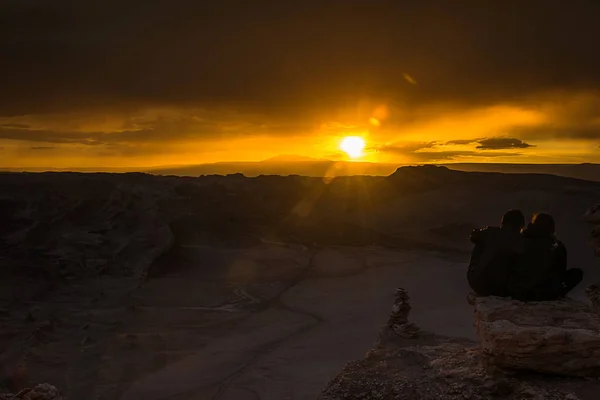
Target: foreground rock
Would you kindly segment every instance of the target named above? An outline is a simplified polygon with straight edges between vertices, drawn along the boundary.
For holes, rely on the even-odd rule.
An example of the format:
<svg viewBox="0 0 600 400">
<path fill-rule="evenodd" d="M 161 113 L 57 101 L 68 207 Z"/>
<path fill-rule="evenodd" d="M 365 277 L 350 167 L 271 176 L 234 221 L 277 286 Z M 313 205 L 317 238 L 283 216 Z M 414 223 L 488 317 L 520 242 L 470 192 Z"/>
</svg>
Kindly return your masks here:
<svg viewBox="0 0 600 400">
<path fill-rule="evenodd" d="M 368 353 L 363 360 L 349 363 L 340 374 L 330 382 L 320 398 L 324 400 L 357 399 L 410 399 L 437 400 L 464 399 L 481 400 L 494 398 L 503 399 L 569 400 L 586 399 L 595 399 L 593 391 L 600 389 L 597 383 L 585 382 L 588 388 L 581 388 L 581 382 L 570 382 L 538 377 L 521 377 L 487 369 L 484 358 L 478 348 L 454 342 L 450 339 L 431 336 L 424 342 L 420 340 L 412 346 L 405 344 L 399 348 L 390 344 L 375 349 Z"/>
<path fill-rule="evenodd" d="M 581 303 L 571 302 L 557 302 L 550 305 L 532 304 L 526 306 L 521 303 L 499 299 L 477 299 L 478 323 L 485 333 L 482 346 L 470 341 L 439 336 L 424 332 L 413 335 L 403 335 L 404 329 L 396 329 L 411 323 L 407 319 L 410 308 L 406 291 L 398 290 L 390 321 L 382 330 L 374 349 L 368 352 L 364 359 L 347 364 L 339 375 L 329 382 L 319 399 L 324 400 L 357 399 L 400 399 L 447 400 L 461 399 L 482 400 L 486 399 L 595 400 L 600 389 L 600 382 L 594 378 L 565 377 L 498 368 L 490 360 L 501 363 L 512 368 L 526 366 L 530 369 L 586 375 L 596 372 L 600 357 L 596 350 L 600 344 L 598 337 L 598 320 L 589 307 Z M 500 357 L 501 350 L 506 352 L 506 358 Z M 551 312 L 557 313 L 553 320 Z M 586 345 L 591 346 L 586 354 Z M 571 347 L 566 343 L 571 340 Z"/>
<path fill-rule="evenodd" d="M 490 297 L 477 299 L 475 309 L 475 322 L 483 353 L 488 356 L 491 362 L 498 367 L 521 370 L 526 370 L 564 375 L 589 376 L 600 376 L 600 316 L 588 305 L 572 300 L 545 302 L 524 303 L 507 299 Z"/>
<path fill-rule="evenodd" d="M 46 383 L 42 384 L 38 384 L 32 388 L 24 389 L 15 394 L 0 394 L 0 400 L 62 400 L 63 398 L 60 394 L 57 388 L 51 385 Z"/>
</svg>

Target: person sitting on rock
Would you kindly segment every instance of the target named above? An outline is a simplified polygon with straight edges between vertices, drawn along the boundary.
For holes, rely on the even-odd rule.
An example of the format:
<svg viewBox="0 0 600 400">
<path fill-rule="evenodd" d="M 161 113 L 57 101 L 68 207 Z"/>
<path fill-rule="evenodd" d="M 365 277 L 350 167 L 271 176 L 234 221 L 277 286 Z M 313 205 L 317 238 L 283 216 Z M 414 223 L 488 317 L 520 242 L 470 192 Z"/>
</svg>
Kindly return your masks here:
<svg viewBox="0 0 600 400">
<path fill-rule="evenodd" d="M 471 289 L 479 296 L 508 296 L 508 273 L 510 266 L 516 262 L 516 257 L 522 241 L 520 233 L 525 224 L 525 218 L 520 210 L 512 209 L 503 215 L 500 226 L 474 230 L 471 234 L 470 239 L 475 245 L 472 252 L 467 277 Z"/>
<path fill-rule="evenodd" d="M 517 261 L 510 270 L 509 285 L 510 296 L 520 301 L 535 301 L 556 300 L 564 296 L 583 280 L 583 271 L 577 268 L 567 269 L 567 250 L 563 243 L 555 237 L 555 223 L 553 217 L 546 213 L 539 213 L 533 216 L 532 222 L 522 231 L 523 241 L 522 252 L 517 256 Z"/>
</svg>

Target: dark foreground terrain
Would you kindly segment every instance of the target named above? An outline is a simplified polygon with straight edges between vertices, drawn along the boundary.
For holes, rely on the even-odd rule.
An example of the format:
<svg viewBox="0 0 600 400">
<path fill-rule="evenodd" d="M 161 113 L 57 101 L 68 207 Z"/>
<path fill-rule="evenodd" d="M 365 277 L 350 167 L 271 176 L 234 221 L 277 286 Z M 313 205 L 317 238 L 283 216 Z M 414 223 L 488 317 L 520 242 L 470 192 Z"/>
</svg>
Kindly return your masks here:
<svg viewBox="0 0 600 400">
<path fill-rule="evenodd" d="M 471 247 L 467 237 L 472 228 L 496 223 L 507 208 L 519 207 L 526 213 L 544 209 L 556 217 L 559 235 L 569 250 L 570 263 L 586 270 L 586 281 L 573 296 L 581 298 L 584 286 L 598 280 L 592 248 L 588 245 L 589 227 L 580 219 L 588 207 L 600 198 L 600 183 L 548 175 L 459 172 L 440 167 L 405 167 L 388 177 L 347 177 L 331 179 L 269 176 L 250 178 L 238 175 L 191 178 L 138 174 L 14 173 L 0 175 L 0 384 L 11 391 L 35 382 L 52 382 L 70 399 L 313 399 L 346 362 L 360 357 L 368 350 L 386 319 L 396 286 L 406 287 L 412 295 L 413 319 L 421 328 L 443 335 L 473 339 L 472 310 L 466 302 L 465 269 Z"/>
</svg>

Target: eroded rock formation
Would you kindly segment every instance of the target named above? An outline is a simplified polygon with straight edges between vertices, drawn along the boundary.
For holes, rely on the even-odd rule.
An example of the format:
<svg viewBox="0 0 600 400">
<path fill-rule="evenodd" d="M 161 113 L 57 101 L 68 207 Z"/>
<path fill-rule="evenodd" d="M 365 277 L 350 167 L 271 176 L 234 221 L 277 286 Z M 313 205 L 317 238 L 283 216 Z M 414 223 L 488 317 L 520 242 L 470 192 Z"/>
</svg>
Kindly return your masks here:
<svg viewBox="0 0 600 400">
<path fill-rule="evenodd" d="M 571 300 L 525 303 L 508 299 L 491 297 L 481 297 L 476 300 L 475 311 L 475 323 L 483 354 L 496 366 L 509 369 L 526 370 L 564 375 L 600 376 L 600 315 L 587 304 Z"/>
</svg>

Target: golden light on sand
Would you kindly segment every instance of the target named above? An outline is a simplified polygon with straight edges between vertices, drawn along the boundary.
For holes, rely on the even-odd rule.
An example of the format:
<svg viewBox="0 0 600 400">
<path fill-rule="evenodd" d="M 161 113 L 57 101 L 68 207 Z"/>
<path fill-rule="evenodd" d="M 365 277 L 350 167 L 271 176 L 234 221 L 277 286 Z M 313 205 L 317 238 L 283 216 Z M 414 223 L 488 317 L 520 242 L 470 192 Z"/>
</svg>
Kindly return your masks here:
<svg viewBox="0 0 600 400">
<path fill-rule="evenodd" d="M 362 156 L 366 144 L 363 138 L 356 136 L 349 136 L 343 138 L 340 143 L 340 149 L 346 153 L 347 153 L 350 158 L 358 158 Z"/>
</svg>

